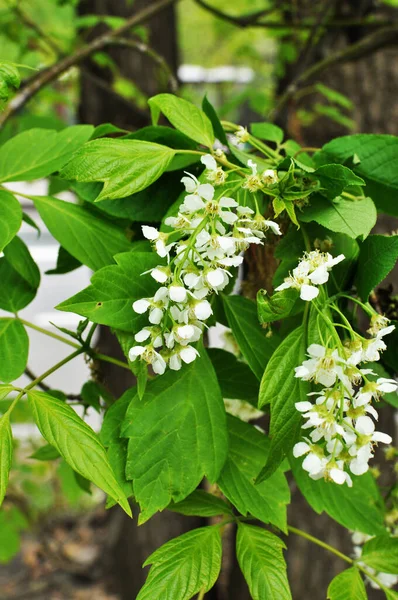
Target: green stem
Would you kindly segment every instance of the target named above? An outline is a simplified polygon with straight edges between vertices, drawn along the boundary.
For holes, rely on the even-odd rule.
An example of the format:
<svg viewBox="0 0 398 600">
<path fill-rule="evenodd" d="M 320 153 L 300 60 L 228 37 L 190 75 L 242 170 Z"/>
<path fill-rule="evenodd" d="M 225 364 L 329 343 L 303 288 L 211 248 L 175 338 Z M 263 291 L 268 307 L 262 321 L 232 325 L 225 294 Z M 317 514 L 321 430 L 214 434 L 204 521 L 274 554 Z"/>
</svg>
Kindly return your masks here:
<svg viewBox="0 0 398 600">
<path fill-rule="evenodd" d="M 361 302 L 359 299 L 350 296 L 350 295 L 342 293 L 338 293 L 335 297 L 331 298 L 331 300 L 334 298 L 345 298 L 359 305 L 364 311 L 367 314 L 371 317 L 377 313 L 370 307 Z"/>
<path fill-rule="evenodd" d="M 117 365 L 117 366 L 121 367 L 130 371 L 131 370 L 128 364 L 124 362 L 110 356 L 99 353 L 93 352 L 89 355 L 93 357 L 92 358 L 106 362 Z"/>
<path fill-rule="evenodd" d="M 264 154 L 269 158 L 276 160 L 280 159 L 280 156 L 278 152 L 272 149 L 265 144 L 260 141 L 256 138 L 251 135 L 249 135 L 249 143 L 255 148 Z"/>
<path fill-rule="evenodd" d="M 64 337 L 45 329 L 38 326 L 17 316 L 16 318 L 24 325 L 41 333 L 66 344 L 77 349 L 81 349 L 81 345 L 74 342 Z"/>
<path fill-rule="evenodd" d="M 307 252 L 311 252 L 311 244 L 309 236 L 304 226 L 301 223 L 300 227 L 304 241 L 306 250 Z"/>
<path fill-rule="evenodd" d="M 370 579 L 376 583 L 379 587 L 381 589 L 385 592 L 389 590 L 372 574 L 364 567 L 355 560 L 344 554 L 335 548 L 304 531 L 299 529 L 292 526 L 287 526 L 288 531 L 306 539 L 319 546 L 334 554 L 344 561 L 350 564 L 355 566 L 367 576 Z"/>
<path fill-rule="evenodd" d="M 184 150 L 186 149 L 178 150 L 174 150 L 175 155 L 176 154 L 191 154 L 204 156 L 205 155 L 209 153 L 207 152 L 192 150 Z"/>
<path fill-rule="evenodd" d="M 308 540 L 334 554 L 346 562 L 350 564 L 354 564 L 354 560 L 348 556 L 340 552 L 340 551 L 319 539 L 304 531 L 299 529 L 292 526 L 288 526 L 287 528 L 290 533 L 293 533 Z"/>
<path fill-rule="evenodd" d="M 197 599 L 198 600 L 203 600 L 203 599 L 205 595 L 205 589 L 203 588 L 199 593 Z"/>
<path fill-rule="evenodd" d="M 17 196 L 20 196 L 27 199 L 32 200 L 33 200 L 35 196 L 26 194 L 19 191 L 12 190 L 2 185 L 1 184 L 0 189 L 1 189 Z"/>
<path fill-rule="evenodd" d="M 54 365 L 24 388 L 23 393 L 33 388 L 42 381 L 70 361 L 84 352 L 84 348 L 81 347 L 77 350 L 60 361 Z"/>
</svg>

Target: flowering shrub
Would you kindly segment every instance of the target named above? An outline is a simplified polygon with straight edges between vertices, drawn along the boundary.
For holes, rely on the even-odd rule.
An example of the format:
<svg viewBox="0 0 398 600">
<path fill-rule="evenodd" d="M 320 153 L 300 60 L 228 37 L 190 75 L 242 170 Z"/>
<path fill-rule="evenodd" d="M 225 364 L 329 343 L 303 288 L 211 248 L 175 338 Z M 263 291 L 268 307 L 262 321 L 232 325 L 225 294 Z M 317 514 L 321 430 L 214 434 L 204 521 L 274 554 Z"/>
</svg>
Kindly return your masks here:
<svg viewBox="0 0 398 600">
<path fill-rule="evenodd" d="M 355 534 L 355 557 L 343 556 L 351 566 L 332 581 L 327 595 L 331 600 L 366 599 L 364 580 L 383 590 L 389 600 L 398 596 L 390 588 L 396 583 L 398 546 L 396 532 L 398 497 L 395 485 L 383 494 L 368 467 L 378 447 L 392 444 L 391 436 L 375 429 L 381 401 L 397 406 L 396 329 L 390 314 L 383 314 L 373 291 L 394 266 L 398 253 L 398 236 L 370 235 L 379 210 L 397 214 L 395 198 L 398 139 L 388 135 L 356 135 L 335 139 L 311 156 L 270 123 L 256 124 L 249 129 L 220 121 L 206 98 L 201 109 L 166 93 L 150 99 L 153 125 L 119 138 L 101 138 L 101 129 L 78 125 L 57 133 L 50 130 L 27 130 L 0 146 L 0 222 L 1 274 L 0 307 L 11 315 L 0 319 L 0 399 L 9 399 L 0 422 L 0 499 L 4 500 L 12 456 L 12 423 L 14 407 L 27 398 L 34 420 L 55 457 L 62 456 L 77 474 L 98 486 L 108 495 L 108 506 L 117 503 L 130 515 L 129 497 L 140 506 L 139 525 L 166 508 L 182 514 L 216 518 L 215 524 L 190 532 L 163 545 L 146 562 L 152 566 L 138 599 L 186 600 L 203 596 L 214 584 L 220 572 L 223 528 L 228 522 L 237 524 L 236 555 L 254 600 L 291 598 L 279 533 L 298 534 L 335 552 L 330 546 L 287 524 L 286 508 L 291 498 L 285 472 L 290 468 L 300 490 L 316 512 L 325 512 Z M 50 196 L 29 197 L 60 247 L 58 264 L 52 273 L 66 273 L 84 264 L 94 271 L 90 285 L 56 307 L 83 317 L 76 331 L 64 329 L 58 335 L 24 320 L 19 313 L 35 298 L 41 274 L 18 234 L 23 216 L 11 183 L 50 176 L 56 172 L 80 200 L 76 205 Z M 46 377 L 82 353 L 90 360 L 111 362 L 134 373 L 138 383 L 114 401 L 95 380 L 91 382 L 97 408 L 105 413 L 99 437 L 73 410 L 66 394 L 40 390 Z M 22 389 L 13 383 L 26 369 L 28 358 L 28 326 L 73 347 L 73 352 Z M 279 264 L 273 278 L 274 292 L 259 290 L 256 303 L 240 294 L 247 250 L 273 247 Z M 92 342 L 97 325 L 109 326 L 117 337 L 127 360 L 99 354 Z M 234 352 L 209 347 L 207 330 L 218 322 L 229 327 Z M 265 412 L 271 416 L 267 432 L 247 421 Z M 161 112 L 173 127 L 156 125 Z M 92 397 L 84 392 L 80 402 L 87 408 Z M 390 445 L 385 454 L 395 460 L 396 452 Z M 272 525 L 272 532 L 247 522 Z"/>
</svg>

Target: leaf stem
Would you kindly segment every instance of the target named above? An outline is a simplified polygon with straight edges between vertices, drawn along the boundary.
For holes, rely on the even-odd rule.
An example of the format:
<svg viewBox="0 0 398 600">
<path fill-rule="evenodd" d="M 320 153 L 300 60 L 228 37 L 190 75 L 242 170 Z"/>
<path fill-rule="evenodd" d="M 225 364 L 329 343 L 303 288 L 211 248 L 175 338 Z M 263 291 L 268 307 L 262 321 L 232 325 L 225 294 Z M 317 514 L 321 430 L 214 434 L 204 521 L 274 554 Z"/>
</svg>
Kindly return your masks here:
<svg viewBox="0 0 398 600">
<path fill-rule="evenodd" d="M 304 538 L 334 554 L 346 562 L 350 564 L 354 564 L 354 560 L 348 556 L 340 552 L 340 551 L 319 539 L 304 531 L 289 525 L 287 528 L 289 532 L 297 535 Z"/>
<path fill-rule="evenodd" d="M 66 357 L 54 365 L 41 375 L 39 376 L 23 389 L 23 393 L 33 388 L 43 380 L 73 359 L 84 352 L 84 348 L 82 347 L 77 350 Z"/>
<path fill-rule="evenodd" d="M 95 359 L 111 363 L 128 370 L 131 371 L 130 367 L 129 367 L 128 363 L 119 360 L 111 356 L 95 352 L 90 352 L 90 356 Z"/>
<path fill-rule="evenodd" d="M 203 600 L 203 599 L 205 595 L 205 589 L 203 588 L 199 593 L 197 599 L 198 600 Z"/>
<path fill-rule="evenodd" d="M 287 529 L 289 532 L 297 535 L 304 538 L 334 554 L 344 561 L 352 565 L 355 565 L 367 577 L 376 583 L 380 589 L 382 589 L 384 592 L 389 591 L 377 578 L 358 562 L 354 560 L 328 544 L 306 532 L 297 528 L 288 525 Z"/>
<path fill-rule="evenodd" d="M 66 344 L 77 349 L 81 349 L 81 345 L 71 341 L 65 337 L 61 336 L 46 329 L 40 327 L 36 325 L 17 316 L 16 318 L 24 325 L 41 333 Z"/>
</svg>

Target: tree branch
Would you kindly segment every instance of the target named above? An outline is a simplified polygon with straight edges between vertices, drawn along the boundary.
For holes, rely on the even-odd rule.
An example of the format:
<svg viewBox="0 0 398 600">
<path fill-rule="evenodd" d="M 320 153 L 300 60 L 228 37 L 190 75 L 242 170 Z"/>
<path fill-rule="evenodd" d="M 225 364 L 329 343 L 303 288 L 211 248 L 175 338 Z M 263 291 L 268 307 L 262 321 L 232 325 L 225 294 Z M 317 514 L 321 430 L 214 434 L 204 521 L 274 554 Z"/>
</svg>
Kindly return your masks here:
<svg viewBox="0 0 398 600">
<path fill-rule="evenodd" d="M 169 85 L 172 92 L 177 92 L 178 88 L 178 83 L 171 69 L 164 58 L 145 43 L 128 38 L 116 38 L 109 41 L 109 45 L 119 45 L 125 47 L 127 47 L 146 55 L 156 63 L 164 71 L 167 76 Z"/>
<path fill-rule="evenodd" d="M 41 71 L 28 82 L 14 97 L 9 103 L 0 118 L 0 126 L 4 124 L 8 119 L 12 115 L 21 108 L 37 93 L 45 86 L 57 78 L 63 73 L 73 66 L 78 64 L 92 54 L 100 50 L 111 42 L 116 38 L 121 36 L 133 27 L 146 21 L 168 6 L 175 3 L 178 0 L 158 0 L 146 8 L 127 19 L 122 26 L 97 37 L 70 56 L 66 57 L 48 68 Z"/>
<path fill-rule="evenodd" d="M 261 18 L 275 11 L 275 9 L 262 10 L 248 15 L 235 16 L 225 13 L 219 9 L 208 4 L 203 0 L 195 0 L 196 4 L 212 14 L 218 18 L 238 27 L 242 28 L 251 27 L 260 27 L 274 29 L 289 29 L 289 25 L 285 22 L 271 21 L 262 21 Z M 335 28 L 368 27 L 382 27 L 391 25 L 391 20 L 372 19 L 348 19 L 344 20 L 331 20 L 322 25 L 326 28 Z M 302 20 L 293 26 L 298 29 L 313 29 L 314 23 Z"/>
<path fill-rule="evenodd" d="M 338 64 L 358 60 L 388 46 L 398 45 L 398 23 L 389 27 L 385 27 L 363 38 L 358 42 L 347 47 L 312 65 L 301 74 L 294 83 L 290 85 L 286 91 L 280 98 L 270 115 L 270 119 L 274 120 L 286 103 L 293 98 L 301 85 L 328 68 Z"/>
</svg>

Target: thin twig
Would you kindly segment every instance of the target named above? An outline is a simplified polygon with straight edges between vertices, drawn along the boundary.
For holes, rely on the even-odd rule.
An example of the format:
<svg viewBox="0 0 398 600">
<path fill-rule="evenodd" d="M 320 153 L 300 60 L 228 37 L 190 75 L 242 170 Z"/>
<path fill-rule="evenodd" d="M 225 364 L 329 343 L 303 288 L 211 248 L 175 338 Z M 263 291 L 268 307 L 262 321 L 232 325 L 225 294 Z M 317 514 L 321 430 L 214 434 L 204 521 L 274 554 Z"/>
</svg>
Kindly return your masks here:
<svg viewBox="0 0 398 600">
<path fill-rule="evenodd" d="M 275 11 L 275 9 L 268 9 L 259 11 L 248 15 L 234 16 L 224 12 L 217 8 L 208 4 L 203 0 L 195 0 L 196 4 L 215 16 L 231 24 L 241 28 L 254 27 L 260 27 L 272 29 L 289 29 L 289 25 L 285 22 L 277 21 L 262 21 L 261 18 Z M 325 28 L 337 28 L 341 29 L 355 27 L 383 27 L 391 25 L 391 20 L 371 19 L 354 19 L 341 19 L 331 20 L 323 24 Z M 303 20 L 294 23 L 294 28 L 301 29 L 313 29 L 313 22 Z"/>
<path fill-rule="evenodd" d="M 170 67 L 165 59 L 145 43 L 128 38 L 116 38 L 109 41 L 109 45 L 118 45 L 132 49 L 146 55 L 162 69 L 165 73 L 167 75 L 168 81 L 171 91 L 175 93 L 178 89 L 178 83 Z"/>
<path fill-rule="evenodd" d="M 398 23 L 389 27 L 386 27 L 370 34 L 358 42 L 347 47 L 312 65 L 301 74 L 293 84 L 292 83 L 280 98 L 275 107 L 269 116 L 270 120 L 274 120 L 281 110 L 289 100 L 293 98 L 298 91 L 298 87 L 305 83 L 314 76 L 318 75 L 326 69 L 338 64 L 358 60 L 383 48 L 398 44 Z"/>
<path fill-rule="evenodd" d="M 63 73 L 73 66 L 77 65 L 92 54 L 100 50 L 110 43 L 114 39 L 123 35 L 133 27 L 146 21 L 168 6 L 173 4 L 178 0 L 159 0 L 126 20 L 122 26 L 97 37 L 71 55 L 55 63 L 49 67 L 41 71 L 28 82 L 14 97 L 7 106 L 0 118 L 0 126 L 6 122 L 8 118 L 21 108 L 38 92 L 45 86 L 57 78 Z"/>
</svg>

